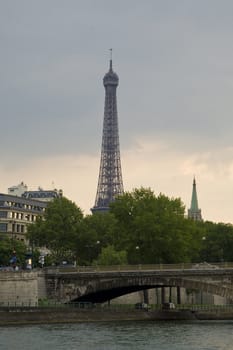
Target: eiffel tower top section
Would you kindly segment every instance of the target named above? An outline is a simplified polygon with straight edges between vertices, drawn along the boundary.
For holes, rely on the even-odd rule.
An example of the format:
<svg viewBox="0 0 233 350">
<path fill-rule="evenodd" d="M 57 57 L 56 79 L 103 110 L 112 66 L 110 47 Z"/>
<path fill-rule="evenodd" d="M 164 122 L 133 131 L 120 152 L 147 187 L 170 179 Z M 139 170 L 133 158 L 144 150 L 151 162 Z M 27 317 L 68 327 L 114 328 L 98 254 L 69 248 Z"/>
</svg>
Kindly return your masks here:
<svg viewBox="0 0 233 350">
<path fill-rule="evenodd" d="M 108 86 L 118 86 L 119 80 L 118 75 L 113 71 L 112 66 L 112 57 L 110 60 L 110 66 L 109 70 L 105 75 L 103 79 L 103 83 L 105 87 Z"/>
</svg>

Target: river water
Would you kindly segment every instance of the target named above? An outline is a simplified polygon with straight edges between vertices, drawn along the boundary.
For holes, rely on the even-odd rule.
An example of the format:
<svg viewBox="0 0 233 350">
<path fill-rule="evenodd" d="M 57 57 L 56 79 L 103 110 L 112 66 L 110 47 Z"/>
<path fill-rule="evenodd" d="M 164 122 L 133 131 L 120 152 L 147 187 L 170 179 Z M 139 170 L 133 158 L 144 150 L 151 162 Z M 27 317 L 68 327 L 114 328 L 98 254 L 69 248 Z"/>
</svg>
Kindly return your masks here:
<svg viewBox="0 0 233 350">
<path fill-rule="evenodd" d="M 66 324 L 62 324 L 7 327 L 0 327 L 0 349 L 7 350 L 64 350 L 127 350 L 131 349 L 136 350 L 220 350 L 233 350 L 233 321 L 195 321 L 182 322 L 166 321 L 160 322 L 142 321 L 134 322 L 122 321 L 120 322 L 109 322 Z"/>
</svg>

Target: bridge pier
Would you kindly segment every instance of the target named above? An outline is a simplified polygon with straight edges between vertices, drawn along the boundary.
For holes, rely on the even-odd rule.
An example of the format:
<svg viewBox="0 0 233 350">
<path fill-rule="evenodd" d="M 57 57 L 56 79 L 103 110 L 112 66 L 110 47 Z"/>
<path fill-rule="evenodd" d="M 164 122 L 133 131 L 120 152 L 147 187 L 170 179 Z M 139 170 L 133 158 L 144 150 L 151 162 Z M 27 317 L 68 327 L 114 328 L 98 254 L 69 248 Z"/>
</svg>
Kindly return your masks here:
<svg viewBox="0 0 233 350">
<path fill-rule="evenodd" d="M 172 288 L 170 285 L 169 290 L 169 301 L 171 304 L 172 300 Z"/>
<path fill-rule="evenodd" d="M 169 301 L 170 303 L 173 302 L 177 304 L 181 304 L 181 291 L 180 287 L 175 287 L 170 286 L 168 287 L 161 287 L 161 304 L 165 303 L 165 302 Z M 157 300 L 157 304 L 159 304 L 158 295 L 158 287 L 157 289 L 157 294 L 156 292 Z M 174 289 L 175 288 L 175 292 Z"/>
<path fill-rule="evenodd" d="M 165 287 L 161 287 L 161 302 L 162 304 L 166 302 L 166 292 Z"/>
<path fill-rule="evenodd" d="M 179 304 L 180 306 L 181 302 L 181 292 L 180 287 L 176 287 L 177 293 L 177 304 Z"/>
<path fill-rule="evenodd" d="M 149 295 L 148 290 L 143 290 L 143 295 L 144 303 L 149 304 Z"/>
</svg>

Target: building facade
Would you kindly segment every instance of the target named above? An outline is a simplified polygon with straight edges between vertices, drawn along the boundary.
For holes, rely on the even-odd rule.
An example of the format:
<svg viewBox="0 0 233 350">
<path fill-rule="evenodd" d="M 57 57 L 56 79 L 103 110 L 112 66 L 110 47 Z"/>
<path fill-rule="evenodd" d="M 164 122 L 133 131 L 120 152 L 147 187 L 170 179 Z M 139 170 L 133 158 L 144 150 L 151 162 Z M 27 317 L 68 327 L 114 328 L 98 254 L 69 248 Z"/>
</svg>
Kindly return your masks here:
<svg viewBox="0 0 233 350">
<path fill-rule="evenodd" d="M 42 201 L 36 200 L 27 199 L 22 197 L 5 194 L 0 194 L 0 238 L 9 238 L 13 240 L 20 240 L 26 242 L 26 236 L 27 228 L 28 224 L 36 221 L 38 217 L 43 217 L 47 204 L 47 203 Z"/>
<path fill-rule="evenodd" d="M 44 190 L 39 187 L 38 190 L 32 191 L 28 191 L 27 185 L 22 182 L 18 185 L 12 186 L 8 188 L 8 194 L 0 194 L 0 238 L 4 238 L 7 237 L 13 240 L 20 240 L 26 242 L 26 236 L 27 228 L 28 224 L 34 223 L 38 218 L 42 218 L 44 214 L 48 202 L 57 198 L 61 197 L 63 194 L 62 190 Z"/>
</svg>

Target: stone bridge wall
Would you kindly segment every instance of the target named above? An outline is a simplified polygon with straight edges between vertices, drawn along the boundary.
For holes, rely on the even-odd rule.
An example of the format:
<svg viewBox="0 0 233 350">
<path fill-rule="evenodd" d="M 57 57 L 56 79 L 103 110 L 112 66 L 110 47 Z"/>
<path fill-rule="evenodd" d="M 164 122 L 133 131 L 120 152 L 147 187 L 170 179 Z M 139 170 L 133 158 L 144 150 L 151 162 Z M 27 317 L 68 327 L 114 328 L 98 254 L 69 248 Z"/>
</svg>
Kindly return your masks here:
<svg viewBox="0 0 233 350">
<path fill-rule="evenodd" d="M 117 297 L 121 295 L 151 288 L 174 287 L 179 287 L 187 289 L 199 290 L 206 293 L 213 294 L 233 300 L 233 270 L 229 271 L 190 271 L 177 271 L 129 272 L 95 273 L 69 273 L 47 274 L 46 278 L 47 282 L 47 292 L 49 297 L 57 299 L 65 302 L 75 300 L 79 301 L 84 300 L 88 300 L 88 296 L 93 300 L 97 302 L 102 302 Z"/>
<path fill-rule="evenodd" d="M 46 298 L 58 300 L 65 302 L 71 301 L 92 300 L 96 302 L 103 302 L 130 293 L 147 290 L 153 288 L 161 291 L 163 287 L 181 287 L 181 289 L 197 290 L 203 292 L 220 296 L 233 301 L 233 270 L 221 270 L 211 271 L 149 271 L 107 272 L 103 273 L 99 272 L 94 273 L 62 273 L 55 271 L 46 271 L 16 272 L 0 272 L 0 305 L 8 305 L 37 304 L 39 298 Z"/>
<path fill-rule="evenodd" d="M 16 305 L 36 305 L 38 302 L 38 285 L 37 272 L 23 272 L 19 271 L 15 272 L 10 271 L 8 272 L 4 271 L 0 273 L 0 305 L 4 306 L 7 305 L 13 306 Z"/>
</svg>

